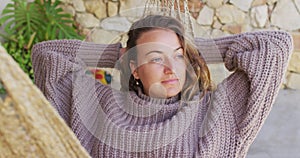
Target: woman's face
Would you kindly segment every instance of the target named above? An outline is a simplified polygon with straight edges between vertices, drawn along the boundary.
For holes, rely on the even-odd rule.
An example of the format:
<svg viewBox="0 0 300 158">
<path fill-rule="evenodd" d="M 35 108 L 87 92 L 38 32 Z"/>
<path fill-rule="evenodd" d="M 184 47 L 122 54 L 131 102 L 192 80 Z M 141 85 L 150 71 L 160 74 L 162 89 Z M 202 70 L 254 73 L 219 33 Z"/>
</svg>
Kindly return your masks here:
<svg viewBox="0 0 300 158">
<path fill-rule="evenodd" d="M 143 85 L 144 89 L 144 93 L 149 96 L 157 98 L 168 98 L 176 95 L 181 91 L 186 79 L 186 63 L 184 58 L 182 45 L 181 45 L 177 36 L 174 31 L 163 29 L 155 29 L 141 34 L 140 38 L 137 41 L 137 61 L 131 61 L 130 65 L 133 75 L 136 79 L 140 79 Z"/>
</svg>

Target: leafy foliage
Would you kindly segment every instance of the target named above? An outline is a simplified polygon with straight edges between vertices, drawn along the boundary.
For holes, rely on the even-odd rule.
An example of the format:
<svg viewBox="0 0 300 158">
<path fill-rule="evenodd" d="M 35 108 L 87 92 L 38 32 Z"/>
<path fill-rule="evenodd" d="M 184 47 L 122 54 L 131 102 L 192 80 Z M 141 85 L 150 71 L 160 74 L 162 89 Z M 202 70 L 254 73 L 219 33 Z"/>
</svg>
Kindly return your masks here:
<svg viewBox="0 0 300 158">
<path fill-rule="evenodd" d="M 30 56 L 31 56 L 31 49 L 33 44 L 43 41 L 57 39 L 83 39 L 83 37 L 76 31 L 76 27 L 70 14 L 64 13 L 62 9 L 59 7 L 60 1 L 56 0 L 52 3 L 51 0 L 36 0 L 30 3 L 25 0 L 12 0 L 13 3 L 8 4 L 3 10 L 2 15 L 0 19 L 0 25 L 5 25 L 4 30 L 6 34 L 0 34 L 5 40 L 3 44 L 7 51 L 19 64 L 22 69 L 33 79 L 33 73 Z"/>
<path fill-rule="evenodd" d="M 1 82 L 0 83 L 0 95 L 3 95 L 6 94 L 6 91 Z M 1 96 L 0 97 L 1 100 Z"/>
</svg>

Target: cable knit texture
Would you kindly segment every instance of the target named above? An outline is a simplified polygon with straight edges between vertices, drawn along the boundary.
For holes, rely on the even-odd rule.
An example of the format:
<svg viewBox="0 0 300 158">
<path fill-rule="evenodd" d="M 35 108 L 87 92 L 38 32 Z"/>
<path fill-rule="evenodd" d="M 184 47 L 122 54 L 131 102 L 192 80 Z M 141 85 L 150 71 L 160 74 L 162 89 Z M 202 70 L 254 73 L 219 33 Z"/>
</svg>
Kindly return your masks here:
<svg viewBox="0 0 300 158">
<path fill-rule="evenodd" d="M 123 92 L 102 84 L 84 73 L 87 66 L 108 67 L 113 68 L 119 59 L 120 44 L 98 44 L 76 40 L 58 40 L 42 42 L 34 46 L 32 52 L 32 60 L 36 84 L 74 132 L 82 144 L 92 157 L 177 157 L 205 157 L 209 158 L 218 157 L 245 157 L 250 146 L 268 115 L 280 88 L 290 55 L 292 51 L 292 38 L 288 33 L 281 31 L 263 31 L 259 32 L 252 32 L 213 39 L 196 38 L 195 43 L 199 51 L 204 57 L 208 63 L 224 62 L 227 69 L 234 72 L 219 84 L 214 92 L 209 93 L 201 99 L 197 95 L 193 101 L 182 101 L 179 96 L 166 99 L 157 99 L 151 98 L 140 92 Z"/>
</svg>

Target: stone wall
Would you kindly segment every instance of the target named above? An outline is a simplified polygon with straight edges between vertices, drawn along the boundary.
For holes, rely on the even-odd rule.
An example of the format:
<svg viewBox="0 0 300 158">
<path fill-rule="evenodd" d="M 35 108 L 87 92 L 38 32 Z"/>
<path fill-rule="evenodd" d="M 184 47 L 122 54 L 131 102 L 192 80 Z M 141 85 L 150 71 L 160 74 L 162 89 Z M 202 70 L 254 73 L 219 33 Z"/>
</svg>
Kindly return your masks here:
<svg viewBox="0 0 300 158">
<path fill-rule="evenodd" d="M 300 89 L 300 4 L 300 0 L 212 0 L 189 0 L 189 6 L 191 14 L 194 19 L 194 24 L 195 36 L 204 36 L 217 37 L 229 34 L 235 34 L 243 32 L 266 29 L 271 30 L 285 30 L 290 32 L 294 38 L 294 52 L 290 61 L 283 87 L 286 88 Z M 65 11 L 72 14 L 75 20 L 79 25 L 83 33 L 87 35 L 87 40 L 99 43 L 109 43 L 121 41 L 124 44 L 127 39 L 125 35 L 133 21 L 139 18 L 143 13 L 143 8 L 147 0 L 62 0 L 64 4 L 62 7 Z M 210 65 L 213 76 L 217 83 L 223 78 L 228 75 L 224 69 L 223 65 Z"/>
</svg>

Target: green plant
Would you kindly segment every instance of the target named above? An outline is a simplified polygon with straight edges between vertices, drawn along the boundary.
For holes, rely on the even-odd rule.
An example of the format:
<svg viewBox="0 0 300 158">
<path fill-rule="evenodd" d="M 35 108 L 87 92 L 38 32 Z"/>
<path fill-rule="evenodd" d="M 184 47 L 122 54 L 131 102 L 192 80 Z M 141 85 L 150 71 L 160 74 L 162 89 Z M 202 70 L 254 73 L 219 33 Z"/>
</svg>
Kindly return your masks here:
<svg viewBox="0 0 300 158">
<path fill-rule="evenodd" d="M 2 95 L 6 94 L 6 91 L 1 82 L 0 83 L 0 95 Z M 0 99 L 1 99 L 1 98 L 0 97 Z"/>
<path fill-rule="evenodd" d="M 7 51 L 19 64 L 22 69 L 33 79 L 33 72 L 30 58 L 32 45 L 39 42 L 48 40 L 59 39 L 83 39 L 83 36 L 79 35 L 77 31 L 73 20 L 70 14 L 64 13 L 62 9 L 59 7 L 60 1 L 56 0 L 52 3 L 51 0 L 36 0 L 30 3 L 25 0 L 12 0 L 13 3 L 8 4 L 3 10 L 2 15 L 0 19 L 0 25 L 5 25 L 4 30 L 6 34 L 0 34 L 5 40 L 3 44 Z"/>
</svg>

